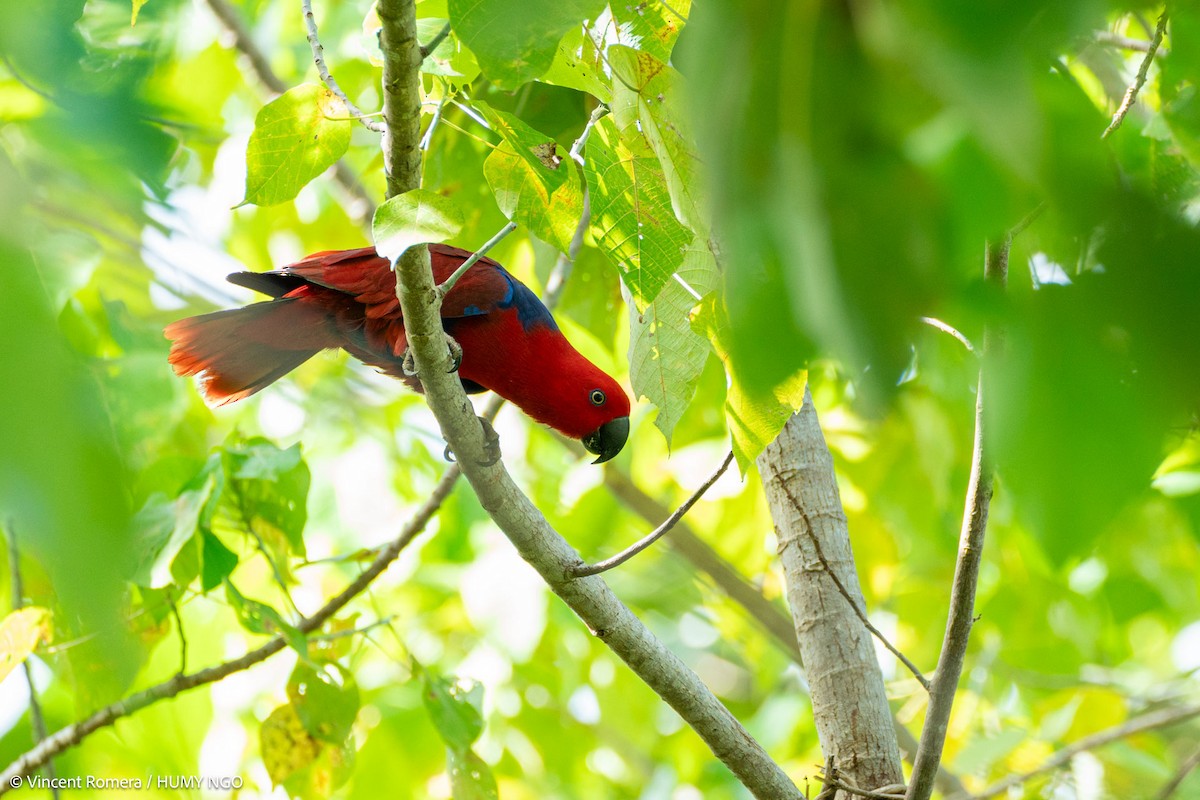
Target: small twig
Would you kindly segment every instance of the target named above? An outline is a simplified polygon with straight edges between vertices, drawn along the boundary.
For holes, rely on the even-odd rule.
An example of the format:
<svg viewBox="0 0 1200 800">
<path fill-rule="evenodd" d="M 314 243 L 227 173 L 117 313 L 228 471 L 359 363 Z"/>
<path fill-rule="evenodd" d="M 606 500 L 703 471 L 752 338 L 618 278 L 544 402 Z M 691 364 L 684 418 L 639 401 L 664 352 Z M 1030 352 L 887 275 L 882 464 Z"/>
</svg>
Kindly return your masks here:
<svg viewBox="0 0 1200 800">
<path fill-rule="evenodd" d="M 814 552 L 824 571 L 831 579 L 835 586 L 869 632 L 879 641 L 899 660 L 904 664 L 927 692 L 930 690 L 930 682 L 913 662 L 889 641 L 887 637 L 872 624 L 865 612 L 854 599 L 824 555 L 820 542 L 806 511 L 798 499 L 793 495 L 788 487 L 783 486 L 789 500 L 804 522 L 807 534 L 814 547 Z"/>
<path fill-rule="evenodd" d="M 902 800 L 904 796 L 902 791 L 894 792 L 885 792 L 864 790 L 833 778 L 818 776 L 817 779 L 827 786 L 857 796 L 867 798 L 871 800 Z"/>
<path fill-rule="evenodd" d="M 332 92 L 344 102 L 352 117 L 358 119 L 363 126 L 374 132 L 381 133 L 386 129 L 386 124 L 371 119 L 349 99 L 329 70 L 324 58 L 324 48 L 320 41 L 314 13 L 312 9 L 312 0 L 301 0 L 307 36 L 318 73 L 322 81 L 328 88 Z"/>
<path fill-rule="evenodd" d="M 420 51 L 422 59 L 427 58 L 431 55 L 448 35 L 451 31 L 451 26 L 448 22 L 437 35 L 426 44 L 420 47 Z"/>
<path fill-rule="evenodd" d="M 1031 225 L 1047 208 L 1047 203 L 1042 201 L 1013 227 L 1008 234 L 1009 239 L 1014 239 Z"/>
<path fill-rule="evenodd" d="M 1147 79 L 1149 68 L 1164 37 L 1168 20 L 1168 14 L 1165 9 L 1160 16 L 1152 39 L 1140 66 L 1134 81 L 1127 90 L 1109 125 L 1101 135 L 1102 139 L 1106 138 L 1121 125 L 1125 117 L 1131 108 Z"/>
<path fill-rule="evenodd" d="M 569 152 L 569 158 L 582 166 L 584 162 L 582 155 L 582 151 L 591 132 L 596 123 L 608 112 L 608 108 L 603 105 L 598 105 L 591 114 L 583 130 L 580 135 L 573 144 Z"/>
<path fill-rule="evenodd" d="M 465 273 L 498 243 L 517 228 L 517 223 L 509 222 L 494 236 L 468 258 L 441 284 L 437 288 L 439 295 L 444 298 Z"/>
<path fill-rule="evenodd" d="M 17 611 L 24 607 L 24 594 L 18 543 L 14 523 L 10 520 L 6 525 L 8 536 L 8 551 L 12 600 L 12 610 Z M 22 663 L 23 670 L 29 690 L 29 705 L 31 725 L 35 743 L 44 740 L 47 736 L 45 721 L 37 695 L 32 668 L 28 657 Z M 56 800 L 61 796 L 54 780 L 56 776 L 53 760 L 49 758 L 45 764 L 47 777 L 51 778 L 51 787 L 52 797 Z"/>
<path fill-rule="evenodd" d="M 948 334 L 960 342 L 970 353 L 975 354 L 976 352 L 975 348 L 968 338 L 954 327 L 936 318 L 923 316 L 918 318 L 920 321 L 936 329 Z"/>
<path fill-rule="evenodd" d="M 570 570 L 571 577 L 578 578 L 599 574 L 619 566 L 647 548 L 671 530 L 691 508 L 724 473 L 733 461 L 734 455 L 731 450 L 717 469 L 684 503 L 653 531 L 631 546 L 609 558 L 593 564 L 580 563 Z"/>
<path fill-rule="evenodd" d="M 1156 796 L 1155 800 L 1168 800 L 1180 786 L 1190 773 L 1200 766 L 1200 748 L 1197 748 L 1192 754 L 1185 759 L 1173 777 L 1167 782 Z"/>
<path fill-rule="evenodd" d="M 1133 38 L 1119 35 L 1109 31 L 1098 31 L 1093 34 L 1092 39 L 1095 43 L 1138 52 L 1149 52 L 1153 43 L 1149 40 Z"/>
<path fill-rule="evenodd" d="M 976 399 L 975 426 L 970 477 L 967 491 L 946 628 L 935 675 L 930 688 L 930 699 L 907 794 L 908 800 L 928 800 L 932 793 L 944 746 L 951 714 L 974 620 L 974 606 L 993 486 L 993 465 L 985 434 L 985 398 L 990 382 L 988 373 L 1001 333 L 989 325 L 984 332 L 983 352 Z M 989 242 L 986 251 L 984 273 L 987 282 L 1001 289 L 1007 284 L 1008 258 L 1011 239 L 1006 235 L 1000 242 Z"/>
<path fill-rule="evenodd" d="M 334 641 L 340 639 L 354 636 L 364 634 L 376 628 L 389 625 L 397 619 L 398 615 L 391 615 L 378 619 L 367 625 L 353 629 L 337 631 L 308 638 L 312 641 Z"/>
<path fill-rule="evenodd" d="M 1200 703 L 1181 708 L 1161 710 L 1144 715 L 1117 726 L 1080 739 L 1056 752 L 1038 767 L 1027 772 L 1007 777 L 970 796 L 970 800 L 982 800 L 1006 793 L 1009 788 L 1025 783 L 1034 778 L 1067 765 L 1076 755 L 1140 733 L 1178 724 L 1200 716 Z M 961 800 L 957 794 L 953 800 Z"/>
<path fill-rule="evenodd" d="M 433 134 L 442 118 L 443 111 L 449 95 L 444 93 L 441 99 L 438 103 L 432 116 L 430 122 L 420 143 L 420 148 L 423 152 L 428 150 L 430 146 Z M 444 85 L 443 90 L 445 93 L 446 88 Z"/>
<path fill-rule="evenodd" d="M 186 673 L 187 665 L 187 655 L 188 645 L 181 616 L 173 599 L 168 598 L 167 602 L 170 610 L 175 620 L 180 643 L 180 664 L 177 674 L 182 675 Z"/>
</svg>

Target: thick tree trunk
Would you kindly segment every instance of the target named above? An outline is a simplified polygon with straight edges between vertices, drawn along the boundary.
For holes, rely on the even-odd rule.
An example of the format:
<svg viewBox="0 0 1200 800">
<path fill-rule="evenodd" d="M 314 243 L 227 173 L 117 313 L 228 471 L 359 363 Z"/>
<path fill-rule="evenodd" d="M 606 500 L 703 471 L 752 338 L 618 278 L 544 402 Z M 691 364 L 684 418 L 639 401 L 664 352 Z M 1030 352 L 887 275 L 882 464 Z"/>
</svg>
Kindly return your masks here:
<svg viewBox="0 0 1200 800">
<path fill-rule="evenodd" d="M 870 634 L 849 602 L 865 608 L 854 565 L 845 518 L 829 452 L 810 395 L 806 389 L 803 406 L 757 460 L 775 526 L 787 585 L 787 596 L 810 688 L 814 716 L 824 756 L 832 758 L 840 773 L 864 790 L 903 782 L 901 762 L 881 673 Z M 851 599 L 844 596 L 825 570 L 834 570 Z"/>
</svg>

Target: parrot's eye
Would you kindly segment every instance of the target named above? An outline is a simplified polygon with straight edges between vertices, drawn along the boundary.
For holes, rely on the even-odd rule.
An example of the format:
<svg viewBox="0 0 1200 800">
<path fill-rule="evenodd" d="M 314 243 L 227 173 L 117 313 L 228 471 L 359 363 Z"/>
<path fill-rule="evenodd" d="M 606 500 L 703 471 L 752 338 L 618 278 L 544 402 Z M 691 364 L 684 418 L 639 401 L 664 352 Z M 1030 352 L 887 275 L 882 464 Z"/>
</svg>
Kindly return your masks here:
<svg viewBox="0 0 1200 800">
<path fill-rule="evenodd" d="M 593 389 L 589 395 L 590 402 L 596 406 L 601 406 L 605 404 L 606 400 L 606 396 L 604 392 L 599 389 Z"/>
</svg>

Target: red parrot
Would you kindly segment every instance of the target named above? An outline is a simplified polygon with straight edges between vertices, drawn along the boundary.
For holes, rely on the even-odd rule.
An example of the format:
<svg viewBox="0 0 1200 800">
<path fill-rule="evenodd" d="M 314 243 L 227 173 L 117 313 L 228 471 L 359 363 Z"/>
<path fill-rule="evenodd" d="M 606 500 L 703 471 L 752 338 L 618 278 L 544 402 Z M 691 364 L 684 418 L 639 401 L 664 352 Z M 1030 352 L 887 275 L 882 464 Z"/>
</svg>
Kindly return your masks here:
<svg viewBox="0 0 1200 800">
<path fill-rule="evenodd" d="M 196 375 L 205 401 L 214 407 L 240 400 L 271 384 L 325 348 L 338 348 L 421 391 L 419 381 L 404 364 L 408 347 L 390 263 L 370 248 L 320 252 L 281 269 L 264 273 L 242 272 L 229 275 L 228 281 L 270 295 L 275 299 L 180 320 L 166 326 L 165 335 L 172 340 L 169 362 L 179 376 Z M 582 442 L 599 464 L 614 457 L 624 447 L 629 429 L 630 401 L 618 383 L 578 353 L 561 333 L 553 317 L 537 296 L 493 259 L 481 258 L 448 292 L 440 309 L 444 329 L 462 348 L 458 371 L 466 392 L 495 391 L 534 419 Z M 435 281 L 444 282 L 472 253 L 455 247 L 431 243 L 429 247 Z"/>
</svg>

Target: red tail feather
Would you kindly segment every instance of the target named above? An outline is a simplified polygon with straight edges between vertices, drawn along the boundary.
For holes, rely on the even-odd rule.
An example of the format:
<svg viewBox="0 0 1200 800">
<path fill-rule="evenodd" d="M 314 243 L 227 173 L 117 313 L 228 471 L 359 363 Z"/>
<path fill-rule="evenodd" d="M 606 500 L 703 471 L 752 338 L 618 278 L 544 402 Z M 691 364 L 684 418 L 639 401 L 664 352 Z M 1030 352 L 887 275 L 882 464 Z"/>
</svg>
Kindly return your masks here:
<svg viewBox="0 0 1200 800">
<path fill-rule="evenodd" d="M 292 299 L 282 299 L 180 320 L 167 326 L 164 332 L 172 341 L 169 362 L 179 376 L 196 375 L 206 402 L 212 406 L 219 406 L 245 398 L 274 382 L 325 348 L 339 346 L 324 311 Z"/>
</svg>

